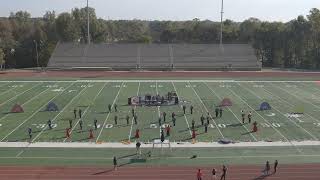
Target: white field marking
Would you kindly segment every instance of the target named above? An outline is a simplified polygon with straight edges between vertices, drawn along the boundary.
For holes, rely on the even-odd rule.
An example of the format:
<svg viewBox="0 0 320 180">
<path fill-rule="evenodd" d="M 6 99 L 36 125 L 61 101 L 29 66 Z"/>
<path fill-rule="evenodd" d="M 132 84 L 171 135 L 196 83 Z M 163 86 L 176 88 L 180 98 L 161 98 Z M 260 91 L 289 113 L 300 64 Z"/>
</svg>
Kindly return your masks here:
<svg viewBox="0 0 320 180">
<path fill-rule="evenodd" d="M 307 157 L 312 158 L 312 157 L 316 158 L 320 157 L 320 154 L 299 155 L 297 155 L 299 154 L 289 154 L 285 155 L 261 155 L 253 156 L 255 155 L 249 156 L 245 156 L 247 155 L 241 156 L 212 156 L 208 157 L 204 156 L 198 156 L 197 159 L 235 159 L 252 158 L 256 159 L 257 158 L 288 158 Z M 66 157 L 62 157 L 46 156 L 48 157 L 42 156 L 44 157 L 38 156 L 34 156 L 32 157 L 0 157 L 0 159 L 50 159 L 69 160 L 111 160 L 114 158 L 112 157 Z M 168 159 L 190 159 L 189 155 L 185 157 L 181 156 L 177 156 L 175 157 L 165 157 Z M 131 158 L 121 158 L 124 159 L 128 160 Z"/>
<path fill-rule="evenodd" d="M 229 91 L 237 97 L 251 109 L 259 116 L 268 124 L 279 134 L 289 143 L 296 148 L 299 153 L 302 153 L 302 151 L 296 146 L 287 138 L 277 129 L 273 126 L 272 125 L 272 124 L 261 115 L 253 108 L 245 101 L 237 94 L 231 89 L 228 88 Z"/>
<path fill-rule="evenodd" d="M 18 94 L 4 102 L 0 104 L 0 106 L 1 106 L 9 102 L 10 102 L 17 97 L 25 93 L 38 86 L 43 83 L 38 83 L 40 84 L 36 84 L 30 88 Z M 14 89 L 8 89 L 11 91 L 16 88 L 12 88 Z"/>
<path fill-rule="evenodd" d="M 318 97 L 320 94 L 320 90 L 314 87 L 310 86 L 309 88 L 309 86 L 306 88 L 312 89 L 316 92 L 308 91 L 307 93 L 311 94 L 313 99 L 319 100 L 319 97 Z M 301 88 L 306 87 L 304 84 L 305 83 L 300 83 L 303 87 Z M 299 87 L 294 87 L 296 88 L 300 90 L 302 89 Z"/>
<path fill-rule="evenodd" d="M 284 82 L 301 83 L 299 82 L 308 83 L 315 83 L 318 81 L 273 81 L 263 80 L 259 81 L 241 80 L 209 80 L 211 79 L 203 80 L 169 80 L 171 79 L 163 80 L 152 80 L 140 79 L 142 80 L 137 79 L 135 80 L 78 80 L 60 81 L 49 80 L 45 81 L 6 81 L 0 81 L 0 83 L 3 82 L 10 82 L 8 83 L 17 82 L 26 82 L 30 83 L 39 82 L 64 82 L 68 83 L 79 82 L 85 82 L 89 83 L 100 82 L 137 82 L 135 83 L 142 82 L 150 83 L 159 82 L 185 82 L 183 83 L 190 82 L 197 82 L 201 81 L 210 83 L 211 82 L 266 82 L 279 83 Z"/>
<path fill-rule="evenodd" d="M 11 83 L 5 82 L 7 83 L 2 83 L 0 86 L 1 87 L 5 86 Z"/>
<path fill-rule="evenodd" d="M 275 94 L 274 94 L 265 88 L 263 88 L 265 92 L 266 92 L 271 95 L 276 97 L 282 101 L 283 102 L 287 103 L 289 106 L 293 107 L 295 106 L 286 100 L 282 98 Z M 320 120 L 317 119 L 310 115 L 306 113 L 305 112 L 306 115 L 310 117 L 310 118 L 315 120 L 316 121 L 320 123 Z"/>
<path fill-rule="evenodd" d="M 216 97 L 218 97 L 219 100 L 222 100 L 220 96 L 214 91 L 213 90 L 206 82 L 203 82 L 210 90 Z M 238 117 L 238 115 L 237 117 L 233 111 L 232 111 L 230 107 L 227 107 L 228 109 L 241 124 L 241 121 Z M 258 141 L 256 137 L 251 133 L 250 134 L 255 141 Z M 247 130 L 245 131 L 250 132 L 248 128 L 246 126 L 242 126 Z"/>
<path fill-rule="evenodd" d="M 192 134 L 191 130 L 188 120 L 185 114 L 184 115 L 184 116 L 187 126 L 189 130 L 189 132 L 192 138 Z M 178 97 L 178 98 L 180 102 L 180 97 L 175 85 L 174 82 L 171 82 L 174 88 L 174 90 L 176 93 Z"/>
<path fill-rule="evenodd" d="M 19 87 L 13 87 L 15 88 L 10 88 L 5 91 L 1 93 L 0 92 L 0 96 L 14 90 L 15 89 Z"/>
<path fill-rule="evenodd" d="M 88 110 L 90 107 L 89 105 L 85 110 L 81 119 L 80 118 L 72 128 L 70 132 L 71 135 L 73 131 L 79 123 L 82 118 L 83 120 L 85 116 L 88 111 Z M 94 98 L 92 102 L 96 102 L 95 101 L 99 95 L 100 95 L 102 91 L 108 83 L 106 82 L 99 91 Z M 63 142 L 64 142 L 68 139 L 66 137 Z"/>
<path fill-rule="evenodd" d="M 305 132 L 309 135 L 315 140 L 320 140 L 316 137 L 310 132 L 304 128 L 288 117 L 283 113 L 276 108 L 274 106 L 273 109 L 277 111 L 277 112 L 281 114 L 285 117 L 291 122 Z M 255 93 L 249 89 L 243 86 L 239 83 L 238 84 L 238 85 L 252 94 L 261 100 L 263 100 L 262 98 Z"/>
<path fill-rule="evenodd" d="M 36 111 L 30 116 L 21 123 L 16 127 L 9 133 L 4 137 L 0 140 L 0 142 L 1 142 L 9 136 L 19 128 L 26 122 L 34 116 L 37 112 L 41 110 L 44 106 L 40 106 L 42 107 Z M 27 101 L 25 104 L 27 104 L 27 103 L 32 101 L 34 99 L 46 92 L 51 88 L 47 88 L 47 89 L 43 91 Z M 46 103 L 45 106 L 47 105 Z"/>
<path fill-rule="evenodd" d="M 190 82 L 188 82 L 194 92 L 198 98 L 205 109 L 209 114 L 210 117 L 217 128 L 222 138 L 225 138 L 216 122 L 215 121 L 210 112 L 207 108 L 198 94 L 193 87 L 192 87 Z"/>
<path fill-rule="evenodd" d="M 134 121 L 134 117 L 132 117 L 130 130 L 129 133 L 128 140 L 131 141 L 131 136 L 133 128 Z M 140 90 L 140 84 L 141 84 L 139 81 L 137 92 L 137 96 L 139 96 Z M 136 110 L 136 106 L 135 105 L 134 110 Z"/>
<path fill-rule="evenodd" d="M 98 136 L 96 140 L 96 142 L 98 142 L 104 128 L 111 113 L 109 112 L 103 124 Z M 121 85 L 121 87 L 120 87 L 116 96 L 112 104 L 111 109 L 114 107 L 115 102 L 116 102 L 121 90 L 123 86 L 124 82 L 122 82 Z"/>
<path fill-rule="evenodd" d="M 63 111 L 65 111 L 69 106 L 70 105 L 71 105 L 73 101 L 81 95 L 87 88 L 88 87 L 86 87 L 82 89 L 77 95 L 73 97 L 70 101 L 62 110 Z M 35 142 L 36 139 L 41 136 L 41 135 L 48 126 L 47 124 L 45 127 L 46 128 L 43 128 L 31 142 L 31 143 Z M 62 112 L 60 112 L 52 119 L 52 123 L 57 119 Z M 65 90 L 72 86 L 74 84 L 72 84 L 65 89 Z"/>
<path fill-rule="evenodd" d="M 60 94 L 62 93 L 60 93 L 58 94 L 52 98 L 46 103 L 37 110 L 26 119 L 16 127 L 9 133 L 4 137 L 2 138 L 0 142 L 1 142 L 9 136 L 19 128 L 26 122 L 29 120 L 46 106 L 47 106 L 48 103 Z M 46 90 L 35 96 L 31 99 L 28 101 L 30 101 L 35 98 L 51 89 L 52 88 L 47 88 Z"/>
<path fill-rule="evenodd" d="M 284 89 L 280 87 L 277 88 L 281 89 L 286 92 L 290 94 L 298 99 L 307 103 L 310 104 L 318 109 L 320 109 L 320 106 L 314 104 L 310 102 L 305 100 L 302 98 L 301 98 L 298 96 L 292 93 L 291 92 Z M 314 94 L 310 93 L 308 93 L 312 95 Z M 301 89 L 297 88 L 295 89 L 299 89 L 299 90 Z"/>
<path fill-rule="evenodd" d="M 33 97 L 24 103 L 20 105 L 23 106 L 28 103 L 32 101 L 32 100 L 40 95 L 39 93 L 38 95 L 37 95 Z M 8 116 L 11 114 L 9 113 L 4 116 L 0 118 L 0 122 Z M 29 90 L 33 89 L 35 87 L 37 86 L 35 86 L 30 89 Z M 49 89 L 44 90 L 46 91 Z M 42 94 L 44 92 L 43 90 Z"/>
<path fill-rule="evenodd" d="M 260 141 L 256 142 L 236 142 L 229 144 L 221 144 L 217 142 L 197 142 L 195 145 L 190 142 L 172 142 L 172 147 L 181 148 L 238 148 L 244 148 L 244 149 L 252 147 L 292 147 L 296 146 L 301 147 L 320 147 L 320 141 L 297 141 L 287 142 L 279 141 L 271 142 Z M 124 144 L 120 142 L 110 143 L 106 143 L 84 142 L 37 142 L 33 143 L 23 142 L 1 142 L 0 145 L 1 148 L 7 147 L 18 148 L 25 148 L 27 145 L 31 148 L 82 148 L 86 149 L 105 148 L 135 148 L 135 143 L 128 144 Z M 150 143 L 146 143 L 142 142 L 144 148 L 151 148 L 154 146 Z"/>
</svg>

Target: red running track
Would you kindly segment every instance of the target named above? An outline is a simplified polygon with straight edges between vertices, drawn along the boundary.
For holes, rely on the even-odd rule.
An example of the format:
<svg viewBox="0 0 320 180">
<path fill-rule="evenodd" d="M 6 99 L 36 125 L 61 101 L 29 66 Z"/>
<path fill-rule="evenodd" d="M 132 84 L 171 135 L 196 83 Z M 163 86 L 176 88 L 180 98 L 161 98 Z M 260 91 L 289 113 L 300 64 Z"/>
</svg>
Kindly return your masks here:
<svg viewBox="0 0 320 180">
<path fill-rule="evenodd" d="M 104 168 L 100 167 L 96 168 L 92 167 L 30 167 L 22 166 L 24 167 L 8 166 L 0 166 L 0 180 L 32 180 L 36 179 L 47 180 L 98 180 L 102 179 L 113 180 L 195 180 L 198 167 L 172 167 L 174 166 L 150 167 L 141 166 L 135 167 L 119 167 L 117 171 L 113 171 L 111 167 Z M 259 166 L 229 166 L 226 180 L 253 180 L 257 179 L 284 180 L 320 180 L 320 164 L 304 164 L 302 165 L 280 165 L 277 173 L 266 177 L 261 177 L 263 165 Z M 210 173 L 212 168 L 206 167 L 199 167 L 203 170 L 204 176 L 203 180 L 211 180 Z M 217 169 L 219 178 L 221 167 L 213 166 Z"/>
</svg>

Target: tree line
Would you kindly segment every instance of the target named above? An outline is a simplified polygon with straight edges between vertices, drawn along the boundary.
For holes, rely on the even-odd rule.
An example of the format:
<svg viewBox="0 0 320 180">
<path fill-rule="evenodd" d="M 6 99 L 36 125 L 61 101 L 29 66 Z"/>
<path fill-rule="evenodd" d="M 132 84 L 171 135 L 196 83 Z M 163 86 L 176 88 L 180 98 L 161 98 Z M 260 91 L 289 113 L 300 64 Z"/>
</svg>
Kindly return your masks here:
<svg viewBox="0 0 320 180">
<path fill-rule="evenodd" d="M 320 9 L 313 8 L 306 17 L 300 16 L 288 22 L 271 22 L 261 21 L 255 18 L 250 18 L 242 22 L 235 22 L 227 19 L 223 23 L 223 43 L 250 43 L 255 50 L 257 56 L 263 63 L 265 67 L 295 68 L 314 69 L 320 69 Z M 30 13 L 22 11 L 11 13 L 9 17 L 0 18 L 0 65 L 9 68 L 23 68 L 41 66 L 46 66 L 51 54 L 56 46 L 57 42 L 67 42 L 86 43 L 87 39 L 87 8 L 80 9 L 76 8 L 69 13 L 65 12 L 58 15 L 53 11 L 48 11 L 40 18 L 32 18 Z M 97 18 L 94 8 L 88 8 L 90 15 L 90 37 L 93 43 L 219 43 L 220 23 L 207 20 L 202 21 L 197 18 L 189 21 L 154 21 L 132 20 L 106 20 Z M 39 61 L 37 61 L 37 55 L 36 46 L 38 51 Z"/>
</svg>

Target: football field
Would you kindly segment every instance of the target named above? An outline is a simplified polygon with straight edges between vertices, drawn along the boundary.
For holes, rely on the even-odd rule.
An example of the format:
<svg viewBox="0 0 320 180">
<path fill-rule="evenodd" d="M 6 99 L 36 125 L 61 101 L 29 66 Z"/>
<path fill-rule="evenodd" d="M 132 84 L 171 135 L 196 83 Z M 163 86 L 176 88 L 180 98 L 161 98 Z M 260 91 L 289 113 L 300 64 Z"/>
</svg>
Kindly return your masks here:
<svg viewBox="0 0 320 180">
<path fill-rule="evenodd" d="M 23 142 L 30 141 L 27 130 L 29 127 L 33 130 L 31 142 L 83 142 L 94 141 L 98 143 L 112 142 L 135 141 L 135 130 L 140 129 L 140 141 L 149 142 L 160 137 L 160 129 L 158 121 L 159 115 L 163 112 L 167 113 L 167 121 L 161 126 L 172 125 L 171 112 L 177 114 L 176 126 L 172 127 L 170 136 L 166 138 L 173 142 L 191 142 L 191 124 L 194 119 L 198 142 L 214 142 L 226 138 L 236 142 L 261 142 L 278 141 L 282 142 L 303 141 L 318 141 L 320 137 L 320 96 L 319 82 L 313 81 L 230 81 L 208 80 L 204 81 L 198 80 L 190 81 L 178 80 L 98 80 L 80 81 L 0 81 L 0 142 Z M 175 90 L 180 100 L 180 105 L 172 106 L 141 106 L 133 107 L 127 105 L 129 97 L 148 94 L 157 94 L 164 95 Z M 241 109 L 247 113 L 251 111 L 253 115 L 252 119 L 258 123 L 258 133 L 252 133 L 252 124 L 247 123 L 241 124 Z M 223 108 L 223 117 L 215 118 L 215 107 L 225 98 L 230 98 L 232 106 Z M 204 128 L 200 122 L 200 115 L 209 116 L 210 122 L 208 129 L 208 133 L 204 133 Z M 74 108 L 82 110 L 83 129 L 81 131 L 79 124 L 80 118 L 74 118 L 73 112 Z M 49 102 L 54 102 L 60 111 L 53 112 L 45 111 Z M 94 130 L 94 140 L 89 140 L 89 130 L 94 128 L 94 118 L 98 120 L 98 129 Z M 23 109 L 24 113 L 11 113 L 11 108 L 18 103 Z M 72 120 L 71 139 L 65 139 L 65 132 L 69 125 L 69 120 Z M 268 102 L 272 110 L 262 111 L 258 110 L 262 102 Z M 137 124 L 134 123 L 131 113 L 131 108 L 136 108 L 137 117 Z M 118 112 L 107 110 L 108 104 L 118 106 Z M 47 122 L 51 118 L 53 129 L 48 129 Z M 186 105 L 187 113 L 183 116 L 182 105 Z M 190 115 L 189 106 L 194 106 L 194 113 Z M 114 121 L 114 116 L 118 116 L 118 125 Z M 126 120 L 126 115 L 130 116 L 129 125 Z"/>
</svg>

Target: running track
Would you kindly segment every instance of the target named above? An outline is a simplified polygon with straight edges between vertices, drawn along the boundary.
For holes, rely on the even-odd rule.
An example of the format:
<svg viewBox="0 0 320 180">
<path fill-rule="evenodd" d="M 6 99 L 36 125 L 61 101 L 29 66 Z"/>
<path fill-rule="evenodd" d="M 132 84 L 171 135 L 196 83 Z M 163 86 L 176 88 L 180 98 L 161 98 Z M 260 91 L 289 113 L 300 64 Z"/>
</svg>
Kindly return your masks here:
<svg viewBox="0 0 320 180">
<path fill-rule="evenodd" d="M 120 167 L 117 171 L 113 171 L 111 167 L 104 168 L 100 167 L 95 168 L 91 167 L 30 167 L 0 166 L 0 180 L 29 180 L 33 179 L 50 180 L 94 180 L 99 179 L 122 180 L 196 180 L 195 175 L 198 167 L 147 167 L 143 166 L 129 167 Z M 253 180 L 257 179 L 284 180 L 316 180 L 320 179 L 320 164 L 305 164 L 303 165 L 280 165 L 277 174 L 265 178 L 260 177 L 263 166 L 229 166 L 227 178 L 229 180 Z M 210 180 L 210 174 L 211 168 L 205 167 L 201 167 L 203 170 L 204 176 L 203 180 Z M 221 167 L 215 167 L 218 171 L 218 176 Z"/>
</svg>

